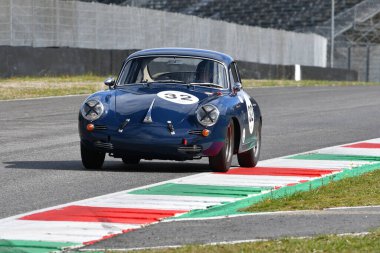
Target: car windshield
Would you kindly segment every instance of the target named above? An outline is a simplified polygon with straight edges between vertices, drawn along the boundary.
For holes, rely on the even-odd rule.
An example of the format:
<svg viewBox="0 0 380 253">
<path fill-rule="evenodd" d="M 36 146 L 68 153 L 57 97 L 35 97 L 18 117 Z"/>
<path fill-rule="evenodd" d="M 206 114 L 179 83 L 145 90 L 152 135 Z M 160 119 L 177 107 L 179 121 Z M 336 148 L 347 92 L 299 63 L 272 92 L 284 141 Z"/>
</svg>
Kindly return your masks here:
<svg viewBox="0 0 380 253">
<path fill-rule="evenodd" d="M 168 56 L 162 56 L 158 57 L 143 57 L 130 60 L 124 68 L 119 79 L 118 85 L 127 85 L 139 83 L 146 83 L 150 84 L 159 83 L 173 83 L 206 86 L 220 88 L 228 88 L 228 86 L 225 69 L 221 63 L 208 59 Z"/>
</svg>

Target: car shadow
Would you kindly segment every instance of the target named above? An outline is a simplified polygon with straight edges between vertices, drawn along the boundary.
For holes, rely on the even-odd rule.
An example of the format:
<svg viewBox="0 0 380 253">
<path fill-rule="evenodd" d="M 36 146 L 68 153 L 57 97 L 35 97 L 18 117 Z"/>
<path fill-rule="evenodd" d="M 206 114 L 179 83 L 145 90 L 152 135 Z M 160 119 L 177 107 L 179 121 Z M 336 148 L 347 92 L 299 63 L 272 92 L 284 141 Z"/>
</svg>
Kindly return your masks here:
<svg viewBox="0 0 380 253">
<path fill-rule="evenodd" d="M 4 167 L 7 169 L 46 170 L 61 170 L 84 171 L 93 171 L 116 172 L 120 171 L 131 172 L 139 172 L 154 173 L 158 172 L 163 173 L 173 173 L 178 172 L 182 173 L 201 172 L 208 172 L 210 171 L 208 163 L 174 162 L 165 162 L 147 161 L 143 161 L 136 165 L 127 165 L 121 162 L 117 161 L 106 161 L 104 164 L 102 169 L 98 170 L 90 170 L 84 169 L 80 160 L 73 160 L 71 161 L 9 161 L 3 162 Z"/>
</svg>

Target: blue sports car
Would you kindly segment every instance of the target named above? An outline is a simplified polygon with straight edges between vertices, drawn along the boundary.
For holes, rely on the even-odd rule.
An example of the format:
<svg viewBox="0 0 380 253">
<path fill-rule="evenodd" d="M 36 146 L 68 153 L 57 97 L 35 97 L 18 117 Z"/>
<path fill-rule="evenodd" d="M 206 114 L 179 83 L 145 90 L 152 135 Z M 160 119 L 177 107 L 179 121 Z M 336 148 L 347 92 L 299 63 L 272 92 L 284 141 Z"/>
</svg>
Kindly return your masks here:
<svg viewBox="0 0 380 253">
<path fill-rule="evenodd" d="M 242 89 L 241 80 L 237 66 L 233 58 L 225 54 L 208 50 L 177 48 L 162 48 L 138 51 L 127 58 L 124 62 L 120 73 L 117 79 L 109 78 L 105 82 L 109 89 L 92 94 L 82 104 L 79 115 L 79 125 L 81 156 L 84 167 L 88 169 L 100 169 L 103 165 L 106 153 L 115 158 L 121 158 L 125 164 L 138 164 L 141 159 L 186 160 L 198 159 L 208 156 L 210 168 L 217 172 L 225 172 L 229 170 L 233 155 L 236 154 L 241 167 L 254 167 L 258 162 L 260 153 L 262 118 L 257 102 Z"/>
</svg>

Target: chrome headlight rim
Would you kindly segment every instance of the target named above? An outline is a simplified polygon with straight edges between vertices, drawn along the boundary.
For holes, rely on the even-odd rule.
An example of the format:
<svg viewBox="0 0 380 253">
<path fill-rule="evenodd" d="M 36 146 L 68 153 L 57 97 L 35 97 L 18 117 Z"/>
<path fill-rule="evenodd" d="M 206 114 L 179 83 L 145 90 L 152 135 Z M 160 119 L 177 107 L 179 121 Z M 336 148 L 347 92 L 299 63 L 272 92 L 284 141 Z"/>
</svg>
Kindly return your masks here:
<svg viewBox="0 0 380 253">
<path fill-rule="evenodd" d="M 103 115 L 104 111 L 104 106 L 102 102 L 98 99 L 91 99 L 91 98 L 87 100 L 82 104 L 81 111 L 82 117 L 89 121 L 94 121 L 98 119 Z M 96 113 L 95 114 L 91 114 L 92 116 L 88 115 L 92 112 Z"/>
<path fill-rule="evenodd" d="M 219 118 L 220 112 L 218 108 L 215 105 L 211 104 L 204 104 L 206 105 L 201 105 L 196 111 L 196 117 L 198 121 L 201 125 L 205 127 L 209 127 L 214 126 L 217 122 Z M 207 120 L 208 118 L 208 121 L 205 121 L 205 119 Z M 207 109 L 207 108 L 211 108 L 212 109 Z M 210 114 L 213 113 L 212 115 Z"/>
</svg>

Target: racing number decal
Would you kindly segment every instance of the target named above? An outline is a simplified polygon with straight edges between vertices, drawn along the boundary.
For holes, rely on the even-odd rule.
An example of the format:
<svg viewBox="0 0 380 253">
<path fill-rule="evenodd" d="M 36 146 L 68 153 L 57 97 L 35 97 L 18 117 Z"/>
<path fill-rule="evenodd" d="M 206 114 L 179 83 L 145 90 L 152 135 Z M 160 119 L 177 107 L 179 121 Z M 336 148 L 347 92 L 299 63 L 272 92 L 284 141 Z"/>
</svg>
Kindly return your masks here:
<svg viewBox="0 0 380 253">
<path fill-rule="evenodd" d="M 194 104 L 198 102 L 199 100 L 198 98 L 190 94 L 182 92 L 176 91 L 165 91 L 157 93 L 157 96 L 163 99 L 174 103 L 181 104 Z"/>
<path fill-rule="evenodd" d="M 179 99 L 176 94 L 172 93 L 166 93 L 164 94 L 167 99 L 172 99 L 176 100 L 178 99 L 188 101 L 192 101 L 192 97 L 188 95 L 182 95 L 184 94 L 179 95 Z"/>
<path fill-rule="evenodd" d="M 180 95 L 182 101 L 183 100 L 188 101 L 192 101 L 192 97 L 188 95 Z"/>
<path fill-rule="evenodd" d="M 166 93 L 164 94 L 165 98 L 170 99 L 177 99 L 177 98 L 176 94 L 170 93 Z"/>
<path fill-rule="evenodd" d="M 247 94 L 244 94 L 244 98 L 246 103 L 247 113 L 248 117 L 249 129 L 250 134 L 252 134 L 254 129 L 254 111 L 253 106 L 249 97 Z"/>
</svg>

